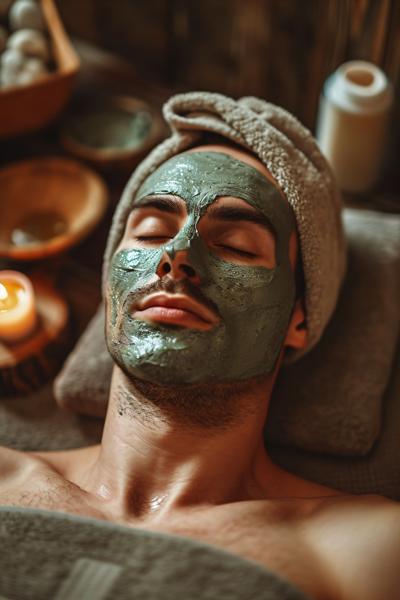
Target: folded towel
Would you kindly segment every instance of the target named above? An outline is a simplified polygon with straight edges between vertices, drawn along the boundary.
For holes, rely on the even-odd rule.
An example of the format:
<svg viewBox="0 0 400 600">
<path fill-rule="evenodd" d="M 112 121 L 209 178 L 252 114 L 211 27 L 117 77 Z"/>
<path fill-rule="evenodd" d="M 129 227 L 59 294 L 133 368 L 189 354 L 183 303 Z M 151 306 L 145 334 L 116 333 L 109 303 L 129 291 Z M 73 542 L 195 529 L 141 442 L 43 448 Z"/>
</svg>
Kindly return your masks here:
<svg viewBox="0 0 400 600">
<path fill-rule="evenodd" d="M 153 150 L 135 171 L 126 186 L 114 215 L 104 258 L 103 273 L 103 289 L 106 281 L 109 263 L 121 237 L 136 193 L 144 180 L 161 164 L 171 157 L 201 143 L 207 133 L 217 134 L 227 141 L 233 141 L 254 153 L 269 170 L 281 188 L 293 210 L 298 230 L 306 288 L 305 297 L 308 337 L 307 347 L 290 354 L 293 360 L 311 349 L 317 342 L 334 309 L 345 269 L 346 254 L 340 215 L 341 199 L 328 165 L 310 132 L 293 116 L 283 109 L 257 98 L 249 97 L 236 101 L 220 94 L 205 92 L 193 92 L 174 96 L 164 105 L 164 116 L 172 131 L 172 135 Z"/>
<path fill-rule="evenodd" d="M 284 367 L 276 384 L 267 425 L 267 439 L 276 444 L 336 455 L 363 456 L 369 451 L 379 435 L 383 396 L 390 377 L 392 363 L 399 332 L 400 306 L 400 218 L 372 212 L 347 209 L 343 215 L 349 250 L 348 271 L 336 311 L 321 341 L 311 352 L 296 363 Z M 104 308 L 101 306 L 55 382 L 55 394 L 59 405 L 74 411 L 96 416 L 105 416 L 113 364 L 105 345 L 104 332 Z"/>
<path fill-rule="evenodd" d="M 393 362 L 392 374 L 386 389 L 382 409 L 380 434 L 370 451 L 364 456 L 351 457 L 335 456 L 310 452 L 287 446 L 268 445 L 269 454 L 276 464 L 298 476 L 354 494 L 379 494 L 400 501 L 400 469 L 399 450 L 400 428 L 400 339 Z"/>
<path fill-rule="evenodd" d="M 55 401 L 52 391 L 52 385 L 50 384 L 30 394 L 17 397 L 1 398 L 0 405 L 0 445 L 22 450 L 53 450 L 75 448 L 100 442 L 103 425 L 103 421 L 74 413 L 60 410 Z"/>
<path fill-rule="evenodd" d="M 267 422 L 266 439 L 273 443 L 336 455 L 365 455 L 371 449 L 379 434 L 384 393 L 390 379 L 396 347 L 399 338 L 400 324 L 400 218 L 366 211 L 346 210 L 344 217 L 349 250 L 347 274 L 335 313 L 317 346 L 301 360 L 282 369 L 275 387 Z"/>
<path fill-rule="evenodd" d="M 86 415 L 103 418 L 106 414 L 112 373 L 114 364 L 106 346 L 105 337 L 105 309 L 102 303 L 83 334 L 66 360 L 62 369 L 54 381 L 54 394 L 59 405 L 64 409 Z"/>
<path fill-rule="evenodd" d="M 260 565 L 204 543 L 178 536 L 140 530 L 88 518 L 36 509 L 0 507 L 0 547 L 13 550 L 0 553 L 0 594 L 14 600 L 32 599 L 49 600 L 101 600 L 116 598 L 120 600 L 189 600 L 306 600 L 306 596 L 290 583 Z"/>
</svg>

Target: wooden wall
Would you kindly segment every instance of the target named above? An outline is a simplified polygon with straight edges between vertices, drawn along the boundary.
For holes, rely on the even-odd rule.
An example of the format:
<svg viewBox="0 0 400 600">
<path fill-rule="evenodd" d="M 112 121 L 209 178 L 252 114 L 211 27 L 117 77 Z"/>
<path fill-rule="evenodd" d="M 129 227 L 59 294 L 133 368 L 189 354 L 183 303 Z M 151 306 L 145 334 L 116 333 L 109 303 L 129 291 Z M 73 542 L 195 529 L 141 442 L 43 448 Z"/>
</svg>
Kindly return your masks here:
<svg viewBox="0 0 400 600">
<path fill-rule="evenodd" d="M 313 128 L 322 84 L 329 73 L 346 60 L 357 58 L 372 60 L 383 67 L 394 81 L 398 82 L 400 61 L 400 3 L 396 0 L 281 0 L 56 0 L 65 24 L 70 33 L 127 57 L 139 71 L 151 80 L 159 81 L 179 90 L 200 89 L 222 92 L 232 96 L 256 95 L 277 103 L 292 111 L 309 127 Z"/>
</svg>

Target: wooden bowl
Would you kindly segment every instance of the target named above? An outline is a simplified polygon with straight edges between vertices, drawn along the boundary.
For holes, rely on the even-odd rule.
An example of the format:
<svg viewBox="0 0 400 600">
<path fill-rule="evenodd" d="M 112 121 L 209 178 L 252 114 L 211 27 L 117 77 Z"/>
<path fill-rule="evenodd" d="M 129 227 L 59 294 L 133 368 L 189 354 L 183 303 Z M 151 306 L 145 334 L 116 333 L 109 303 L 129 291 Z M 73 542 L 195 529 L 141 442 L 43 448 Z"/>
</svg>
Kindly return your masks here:
<svg viewBox="0 0 400 600">
<path fill-rule="evenodd" d="M 61 252 L 74 245 L 88 234 L 100 220 L 105 212 L 107 201 L 107 190 L 99 176 L 83 165 L 71 159 L 51 158 L 42 158 L 13 164 L 0 170 L 0 257 L 26 261 L 44 258 Z"/>
<path fill-rule="evenodd" d="M 74 80 L 79 69 L 79 59 L 71 45 L 59 17 L 53 0 L 41 0 L 40 2 L 47 27 L 47 32 L 50 38 L 53 58 L 57 68 L 53 71 L 31 84 L 0 90 L 0 138 L 8 137 L 40 128 L 47 124 L 61 112 L 69 98 L 72 91 Z"/>
<path fill-rule="evenodd" d="M 89 162 L 98 168 L 105 171 L 117 168 L 118 170 L 131 171 L 140 161 L 162 138 L 164 134 L 164 127 L 160 115 L 146 103 L 134 97 L 120 95 L 102 94 L 81 97 L 66 117 L 61 130 L 61 142 L 65 150 L 77 157 Z"/>
</svg>

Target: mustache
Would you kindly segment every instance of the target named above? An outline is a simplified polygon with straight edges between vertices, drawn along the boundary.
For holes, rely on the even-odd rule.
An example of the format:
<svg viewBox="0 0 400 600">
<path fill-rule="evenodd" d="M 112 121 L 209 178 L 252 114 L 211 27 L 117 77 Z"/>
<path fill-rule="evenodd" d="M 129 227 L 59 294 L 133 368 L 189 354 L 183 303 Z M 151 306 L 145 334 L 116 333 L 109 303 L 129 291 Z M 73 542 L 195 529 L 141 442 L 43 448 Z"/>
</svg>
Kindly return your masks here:
<svg viewBox="0 0 400 600">
<path fill-rule="evenodd" d="M 183 294 L 189 297 L 203 305 L 209 309 L 217 315 L 219 315 L 218 309 L 215 303 L 205 296 L 203 292 L 194 284 L 187 280 L 180 280 L 176 281 L 170 278 L 166 277 L 150 284 L 129 292 L 124 303 L 125 307 L 127 305 L 131 306 L 140 303 L 141 300 L 151 294 L 159 292 L 165 292 L 171 294 Z"/>
</svg>

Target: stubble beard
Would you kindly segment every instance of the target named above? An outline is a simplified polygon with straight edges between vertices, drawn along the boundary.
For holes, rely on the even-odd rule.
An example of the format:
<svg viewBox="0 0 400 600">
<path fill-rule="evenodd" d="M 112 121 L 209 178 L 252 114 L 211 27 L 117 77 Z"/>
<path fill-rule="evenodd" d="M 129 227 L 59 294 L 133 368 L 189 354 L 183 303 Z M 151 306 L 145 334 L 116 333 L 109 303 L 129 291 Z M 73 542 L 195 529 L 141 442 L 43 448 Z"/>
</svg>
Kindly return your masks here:
<svg viewBox="0 0 400 600">
<path fill-rule="evenodd" d="M 229 429 L 244 422 L 250 415 L 260 412 L 260 402 L 266 403 L 268 394 L 268 384 L 273 374 L 263 375 L 244 380 L 231 382 L 215 382 L 195 384 L 161 384 L 138 378 L 129 371 L 121 356 L 115 350 L 112 340 L 116 334 L 106 329 L 106 338 L 108 349 L 121 374 L 116 390 L 116 406 L 119 415 L 139 420 L 148 426 L 156 427 L 156 423 L 176 424 L 189 429 L 203 429 L 219 431 Z M 184 293 L 215 310 L 215 306 L 189 281 L 175 282 L 166 277 L 160 281 L 129 294 L 132 300 L 137 300 L 152 292 L 163 291 L 171 293 Z M 260 399 L 260 389 L 266 390 Z"/>
<path fill-rule="evenodd" d="M 120 416 L 140 420 L 145 426 L 156 427 L 158 423 L 181 426 L 187 429 L 205 429 L 209 431 L 216 431 L 227 430 L 242 423 L 251 415 L 260 412 L 260 402 L 266 402 L 266 396 L 260 399 L 260 395 L 253 392 L 261 386 L 266 386 L 266 376 L 259 377 L 237 382 L 178 385 L 161 385 L 135 377 L 124 369 L 123 365 L 118 365 L 120 369 L 120 377 L 115 390 L 117 411 Z"/>
</svg>

